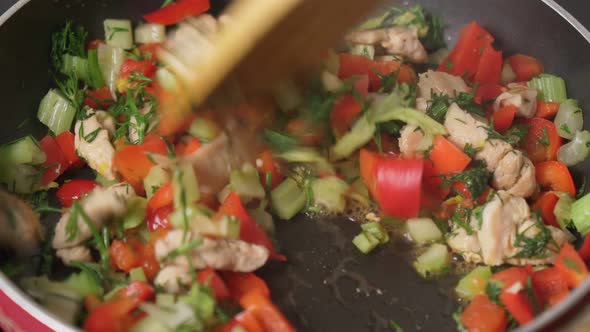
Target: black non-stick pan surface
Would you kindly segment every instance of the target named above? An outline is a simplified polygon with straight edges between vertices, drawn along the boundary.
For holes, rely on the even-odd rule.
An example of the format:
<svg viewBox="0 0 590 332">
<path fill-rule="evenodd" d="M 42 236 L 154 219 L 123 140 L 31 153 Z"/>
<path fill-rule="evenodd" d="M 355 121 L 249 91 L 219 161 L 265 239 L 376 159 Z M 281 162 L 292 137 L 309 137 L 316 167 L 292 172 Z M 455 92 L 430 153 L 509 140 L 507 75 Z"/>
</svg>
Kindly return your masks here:
<svg viewBox="0 0 590 332">
<path fill-rule="evenodd" d="M 387 245 L 368 255 L 363 255 L 352 245 L 351 238 L 359 232 L 359 226 L 346 218 L 328 218 L 300 216 L 290 221 L 277 221 L 277 238 L 283 253 L 289 258 L 287 263 L 271 263 L 260 272 L 272 290 L 272 297 L 292 322 L 302 331 L 388 331 L 388 322 L 393 319 L 406 331 L 455 331 L 455 324 L 451 317 L 457 306 L 451 290 L 457 280 L 453 273 L 435 282 L 423 280 L 414 272 L 408 252 L 410 246 L 401 239 L 394 239 Z M 0 142 L 5 142 L 31 132 L 42 136 L 46 130 L 32 121 L 23 127 L 18 127 L 26 118 L 34 118 L 40 99 L 52 84 L 49 61 L 50 33 L 67 20 L 82 24 L 96 37 L 102 36 L 102 21 L 106 18 L 130 18 L 137 22 L 143 14 L 161 6 L 161 0 L 32 0 L 17 12 L 0 27 L 0 93 L 2 97 L 0 124 Z M 590 106 L 590 45 L 577 30 L 549 6 L 551 1 L 529 0 L 425 0 L 397 2 L 409 6 L 420 3 L 429 11 L 444 18 L 448 38 L 448 44 L 452 46 L 460 28 L 474 20 L 490 30 L 497 40 L 495 45 L 509 55 L 517 51 L 533 55 L 541 59 L 548 71 L 566 78 L 569 95 L 580 100 L 583 106 Z M 579 184 L 582 175 L 590 176 L 590 165 L 587 161 L 574 171 Z M 574 293 L 578 299 L 590 289 L 588 281 Z M 545 313 L 542 323 L 556 320 L 558 313 Z M 572 298 L 557 309 L 563 312 L 576 304 Z M 215 11 L 219 11 L 225 1 L 212 0 Z"/>
</svg>

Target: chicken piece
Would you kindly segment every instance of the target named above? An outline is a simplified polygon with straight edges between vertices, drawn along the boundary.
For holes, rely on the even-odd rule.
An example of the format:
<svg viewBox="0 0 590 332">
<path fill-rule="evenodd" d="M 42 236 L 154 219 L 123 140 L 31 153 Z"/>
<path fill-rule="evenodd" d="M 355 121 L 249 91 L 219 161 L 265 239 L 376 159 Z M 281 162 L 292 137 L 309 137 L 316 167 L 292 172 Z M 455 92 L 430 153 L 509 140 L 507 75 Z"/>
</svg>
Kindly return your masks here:
<svg viewBox="0 0 590 332">
<path fill-rule="evenodd" d="M 494 110 L 510 105 L 514 105 L 517 109 L 516 115 L 527 118 L 531 118 L 535 115 L 537 107 L 537 98 L 538 92 L 536 89 L 520 84 L 509 84 L 508 86 L 509 90 L 499 95 L 494 102 Z"/>
<path fill-rule="evenodd" d="M 509 152 L 513 150 L 513 148 L 510 144 L 505 141 L 496 139 L 491 139 L 486 142 L 481 150 L 476 153 L 475 157 L 477 160 L 481 160 L 485 162 L 487 167 L 488 171 L 493 172 L 497 168 L 499 163 L 505 155 Z"/>
<path fill-rule="evenodd" d="M 347 36 L 347 40 L 353 44 L 376 45 L 382 46 L 389 54 L 400 55 L 408 59 L 412 62 L 421 64 L 426 63 L 428 59 L 428 55 L 418 36 L 418 30 L 415 28 L 402 27 L 397 26 L 388 28 L 358 31 L 352 33 Z"/>
<path fill-rule="evenodd" d="M 159 287 L 162 287 L 167 293 L 178 294 L 181 292 L 183 286 L 188 286 L 192 283 L 193 279 L 189 270 L 186 266 L 169 265 L 162 268 L 158 273 L 154 280 L 154 284 Z"/>
<path fill-rule="evenodd" d="M 128 202 L 135 194 L 133 189 L 129 184 L 121 183 L 105 189 L 101 187 L 97 187 L 85 198 L 81 201 L 81 207 L 84 213 L 99 231 L 105 224 L 111 220 L 122 216 L 126 213 L 128 206 Z M 63 214 L 56 226 L 55 233 L 52 245 L 56 249 L 75 247 L 92 237 L 92 233 L 84 218 L 80 215 L 77 215 L 76 226 L 67 227 L 70 222 L 70 215 L 75 212 L 71 209 Z M 76 229 L 68 233 L 68 229 Z"/>
<path fill-rule="evenodd" d="M 475 148 L 480 148 L 484 146 L 488 137 L 487 124 L 477 119 L 467 112 L 463 110 L 454 102 L 449 108 L 447 112 L 444 124 L 447 130 L 450 134 L 449 140 L 462 149 L 468 144 Z"/>
<path fill-rule="evenodd" d="M 79 156 L 85 159 L 90 167 L 109 180 L 115 180 L 116 176 L 114 171 L 113 162 L 115 150 L 109 138 L 115 130 L 114 121 L 108 113 L 101 111 L 97 111 L 84 120 L 77 121 L 75 128 L 75 147 Z"/>
<path fill-rule="evenodd" d="M 90 250 L 84 246 L 74 246 L 76 247 L 58 249 L 56 252 L 56 256 L 60 258 L 65 265 L 70 266 L 72 262 L 92 262 L 92 258 Z"/>
<path fill-rule="evenodd" d="M 461 77 L 452 75 L 447 73 L 430 70 L 419 75 L 418 88 L 418 97 L 425 98 L 426 100 L 430 100 L 433 93 L 440 95 L 445 95 L 451 97 L 456 97 L 459 93 L 468 91 L 468 87 L 464 80 Z"/>
<path fill-rule="evenodd" d="M 535 191 L 537 187 L 535 172 L 535 168 L 532 162 L 527 157 L 523 157 L 524 161 L 523 165 L 519 172 L 519 177 L 515 184 L 508 189 L 507 192 L 513 195 L 526 198 L 531 196 Z"/>
<path fill-rule="evenodd" d="M 199 149 L 184 158 L 184 160 L 192 164 L 199 183 L 199 190 L 206 193 L 214 194 L 220 191 L 228 182 L 232 167 L 231 159 L 232 161 L 229 139 L 226 134 L 222 134 L 210 142 L 202 145 Z"/>
<path fill-rule="evenodd" d="M 0 248 L 10 249 L 19 255 L 28 256 L 34 253 L 38 248 L 40 240 L 42 236 L 42 228 L 39 221 L 38 215 L 33 211 L 29 205 L 11 194 L 0 189 Z"/>
<path fill-rule="evenodd" d="M 518 178 L 525 159 L 521 151 L 513 149 L 504 156 L 500 161 L 494 171 L 493 176 L 492 185 L 495 189 L 502 190 L 507 190 L 511 188 L 516 182 Z"/>
<path fill-rule="evenodd" d="M 505 191 L 498 191 L 497 195 L 483 207 L 480 221 L 476 216 L 472 216 L 470 224 L 474 235 L 468 236 L 465 230 L 459 229 L 453 232 L 454 235 L 447 240 L 450 247 L 470 261 L 478 262 L 479 256 L 484 264 L 495 266 L 507 263 L 518 265 L 549 263 L 554 259 L 558 249 L 568 238 L 564 232 L 554 227 L 544 225 L 549 231 L 553 240 L 547 243 L 545 252 L 535 257 L 515 258 L 523 250 L 522 245 L 517 242 L 517 236 L 523 236 L 532 238 L 538 235 L 542 230 L 539 223 L 531 218 L 530 210 L 526 201 L 521 197 L 514 196 Z"/>
<path fill-rule="evenodd" d="M 424 134 L 417 126 L 413 125 L 405 125 L 400 132 L 401 135 L 399 141 L 399 145 L 401 153 L 405 156 L 409 157 L 414 156 L 423 152 L 429 149 L 432 145 L 432 137 Z"/>
<path fill-rule="evenodd" d="M 201 241 L 201 243 L 190 250 L 190 256 L 192 260 L 192 266 L 197 269 L 212 268 L 216 270 L 224 270 L 240 272 L 251 272 L 263 266 L 269 257 L 269 251 L 263 246 L 252 244 L 239 240 L 231 240 L 202 238 L 196 237 L 191 231 L 187 232 L 187 235 L 183 242 L 184 230 L 172 230 L 162 239 L 156 242 L 155 249 L 156 256 L 160 262 L 167 263 L 169 254 L 184 243 L 188 243 L 192 241 Z M 172 264 L 180 266 L 189 266 L 189 263 L 184 255 L 171 259 Z"/>
</svg>

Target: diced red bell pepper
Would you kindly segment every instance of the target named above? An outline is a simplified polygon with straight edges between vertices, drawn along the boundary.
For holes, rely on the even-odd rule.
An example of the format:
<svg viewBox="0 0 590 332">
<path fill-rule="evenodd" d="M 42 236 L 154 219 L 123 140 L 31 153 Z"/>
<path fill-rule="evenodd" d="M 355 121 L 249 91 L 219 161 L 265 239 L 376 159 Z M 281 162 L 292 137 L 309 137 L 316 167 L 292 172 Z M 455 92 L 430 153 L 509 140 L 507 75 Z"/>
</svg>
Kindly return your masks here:
<svg viewBox="0 0 590 332">
<path fill-rule="evenodd" d="M 574 198 L 576 194 L 576 190 L 574 182 L 568 168 L 562 163 L 558 161 L 547 161 L 537 164 L 535 167 L 535 173 L 537 182 L 542 188 L 559 192 L 564 192 L 569 194 Z"/>
<path fill-rule="evenodd" d="M 240 298 L 239 302 L 242 307 L 249 311 L 251 311 L 260 323 L 265 331 L 282 332 L 295 332 L 296 330 L 275 305 L 271 302 L 269 298 L 257 292 L 249 292 Z"/>
<path fill-rule="evenodd" d="M 553 211 L 559 199 L 559 197 L 553 192 L 544 192 L 531 207 L 532 210 L 536 210 L 541 212 L 541 216 L 545 224 L 553 226 L 559 228 L 556 217 Z"/>
<path fill-rule="evenodd" d="M 570 243 L 565 243 L 562 247 L 554 263 L 555 268 L 559 271 L 562 277 L 567 283 L 570 288 L 574 288 L 581 284 L 588 275 L 588 269 L 581 257 Z"/>
<path fill-rule="evenodd" d="M 138 193 L 144 193 L 142 182 L 149 172 L 151 167 L 155 165 L 148 156 L 148 153 L 160 154 L 165 155 L 167 152 L 167 146 L 163 138 L 155 135 L 148 135 L 141 144 L 135 145 L 129 145 L 124 147 L 114 155 L 114 166 L 121 175 L 123 180 L 132 185 Z"/>
<path fill-rule="evenodd" d="M 99 184 L 96 182 L 91 180 L 79 179 L 74 179 L 61 185 L 56 194 L 57 197 L 63 207 L 70 207 L 73 203 L 73 201 L 80 199 L 92 191 Z"/>
<path fill-rule="evenodd" d="M 138 48 L 139 52 L 142 54 L 145 59 L 154 60 L 158 59 L 157 58 L 157 53 L 161 47 L 161 43 L 145 43 L 147 44 L 140 45 Z"/>
<path fill-rule="evenodd" d="M 488 103 L 496 99 L 503 91 L 503 87 L 498 84 L 481 84 L 477 86 L 474 95 L 474 99 L 478 104 Z"/>
<path fill-rule="evenodd" d="M 499 297 L 501 301 L 517 322 L 521 325 L 526 324 L 534 319 L 534 312 L 532 307 L 523 288 L 524 288 L 524 283 L 521 288 L 514 292 L 510 289 L 502 292 Z"/>
<path fill-rule="evenodd" d="M 560 103 L 556 102 L 546 102 L 539 100 L 537 102 L 537 110 L 535 116 L 536 117 L 542 118 L 549 119 L 553 118 L 557 113 L 558 112 L 560 107 Z"/>
<path fill-rule="evenodd" d="M 360 162 L 360 175 L 363 181 L 367 187 L 372 196 L 375 197 L 376 193 L 376 184 L 375 180 L 374 171 L 379 160 L 380 156 L 376 153 L 370 151 L 366 149 L 361 149 L 359 158 Z"/>
<path fill-rule="evenodd" d="M 441 198 L 445 198 L 448 194 L 450 190 L 449 188 L 442 188 L 442 182 L 441 175 L 447 175 L 462 172 L 468 166 L 472 159 L 456 146 L 441 135 L 434 137 L 433 146 L 429 153 L 429 160 L 432 162 L 425 161 L 425 170 L 424 174 L 425 182 L 428 186 L 429 191 L 436 194 Z"/>
<path fill-rule="evenodd" d="M 146 209 L 146 220 L 149 230 L 153 232 L 157 230 L 162 229 L 168 230 L 173 228 L 168 219 L 171 213 L 174 212 L 174 208 L 173 203 L 156 209 Z"/>
<path fill-rule="evenodd" d="M 151 300 L 155 294 L 155 290 L 147 282 L 141 281 L 134 281 L 127 286 L 117 291 L 117 295 L 121 298 L 128 298 L 133 300 L 136 305 L 138 305 L 143 302 Z"/>
<path fill-rule="evenodd" d="M 237 193 L 231 192 L 223 202 L 218 212 L 218 216 L 225 215 L 231 215 L 237 218 L 240 222 L 240 239 L 246 242 L 261 245 L 265 247 L 269 250 L 271 259 L 283 261 L 287 259 L 285 257 L 277 253 L 275 248 L 262 226 L 257 223 L 252 219 L 243 206 Z"/>
<path fill-rule="evenodd" d="M 181 157 L 190 155 L 201 147 L 201 142 L 197 139 L 193 137 L 183 137 L 175 146 L 175 155 Z"/>
<path fill-rule="evenodd" d="M 492 275 L 491 279 L 502 282 L 502 290 L 506 290 L 508 288 L 512 287 L 514 284 L 519 283 L 524 286 L 527 282 L 527 278 L 531 275 L 532 268 L 520 267 L 513 267 L 503 270 Z"/>
<path fill-rule="evenodd" d="M 260 175 L 260 180 L 263 187 L 267 187 L 267 177 L 270 177 L 270 189 L 273 189 L 281 183 L 284 177 L 278 170 L 276 161 L 271 150 L 264 150 L 260 155 L 256 162 L 257 169 Z"/>
<path fill-rule="evenodd" d="M 75 145 L 75 138 L 74 134 L 69 131 L 65 131 L 55 137 L 55 140 L 64 154 L 67 159 L 69 164 L 68 169 L 77 169 L 83 167 L 85 163 L 82 159 L 79 158 L 76 152 Z"/>
<path fill-rule="evenodd" d="M 316 146 L 320 145 L 323 140 L 325 136 L 325 131 L 323 126 L 313 121 L 311 121 L 303 117 L 298 117 L 291 120 L 287 123 L 286 128 L 287 133 L 294 137 L 302 144 L 312 146 Z"/>
<path fill-rule="evenodd" d="M 355 82 L 354 87 L 357 92 L 362 96 L 367 96 L 369 91 L 369 85 L 370 83 L 368 74 L 363 74 L 365 75 L 360 75 Z"/>
<path fill-rule="evenodd" d="M 562 143 L 561 137 L 558 134 L 555 124 L 551 121 L 541 118 L 533 118 L 522 122 L 530 127 L 527 135 L 520 144 L 525 149 L 530 160 L 535 164 L 544 161 L 556 160 L 557 156 L 557 152 Z"/>
<path fill-rule="evenodd" d="M 106 331 L 115 332 L 127 332 L 133 324 L 133 318 L 130 313 L 137 307 L 134 301 L 134 299 L 124 297 L 106 302 L 95 308 L 87 317 L 84 324 L 84 332 L 102 332 Z"/>
<path fill-rule="evenodd" d="M 172 204 L 174 197 L 173 191 L 172 182 L 170 181 L 161 186 L 153 195 L 150 199 L 147 204 L 147 209 L 155 210 Z"/>
<path fill-rule="evenodd" d="M 499 133 L 503 133 L 511 127 L 515 117 L 517 109 L 514 105 L 510 104 L 510 105 L 505 106 L 498 109 L 492 113 L 492 118 L 494 125 L 495 130 L 499 132 Z"/>
<path fill-rule="evenodd" d="M 363 56 L 345 53 L 341 53 L 339 56 L 340 63 L 338 77 L 344 79 L 357 75 L 368 75 L 369 79 L 369 91 L 377 91 L 381 86 L 381 78 L 379 75 L 386 75 L 398 72 L 397 81 L 400 83 L 410 83 L 416 81 L 416 75 L 414 70 L 409 66 L 405 65 L 398 61 L 376 62 Z"/>
<path fill-rule="evenodd" d="M 39 143 L 43 152 L 45 153 L 46 157 L 46 161 L 41 165 L 47 170 L 45 170 L 41 180 L 41 185 L 47 185 L 56 179 L 68 169 L 70 163 L 65 155 L 54 138 L 47 134 Z"/>
<path fill-rule="evenodd" d="M 533 272 L 532 281 L 533 285 L 538 292 L 542 301 L 550 306 L 554 305 L 563 298 L 563 294 L 569 294 L 567 282 L 563 278 L 557 268 L 553 267 Z"/>
<path fill-rule="evenodd" d="M 461 314 L 460 320 L 463 325 L 468 331 L 487 332 L 504 332 L 507 325 L 507 316 L 503 308 L 499 305 L 491 301 L 490 299 L 483 295 L 476 295 L 473 299 Z"/>
<path fill-rule="evenodd" d="M 198 15 L 207 11 L 210 7 L 209 0 L 177 0 L 177 1 L 164 7 L 163 7 L 145 15 L 143 17 L 147 22 L 166 25 L 173 25 L 178 23 L 188 17 Z"/>
<path fill-rule="evenodd" d="M 586 235 L 583 244 L 578 251 L 579 254 L 582 259 L 585 260 L 585 261 L 590 259 L 590 235 Z"/>
<path fill-rule="evenodd" d="M 86 92 L 86 96 L 84 101 L 84 105 L 90 107 L 94 109 L 101 109 L 105 110 L 109 108 L 114 102 L 109 86 L 106 86 L 95 90 L 89 90 Z"/>
<path fill-rule="evenodd" d="M 479 63 L 477 71 L 475 75 L 474 81 L 483 84 L 499 84 L 500 82 L 503 63 L 502 51 L 496 51 L 491 45 L 487 45 L 484 50 Z"/>
<path fill-rule="evenodd" d="M 481 27 L 477 22 L 473 22 L 462 30 L 458 42 L 451 52 L 441 63 L 437 70 L 449 73 L 454 75 L 461 76 L 465 75 L 466 79 L 472 79 L 477 72 L 482 55 L 487 46 L 491 45 L 495 38 L 486 30 Z"/>
<path fill-rule="evenodd" d="M 123 271 L 127 273 L 132 269 L 140 266 L 141 263 L 140 259 L 132 246 L 122 241 L 118 240 L 114 240 L 111 244 L 109 248 L 109 253 L 110 261 L 118 270 Z"/>
<path fill-rule="evenodd" d="M 239 299 L 247 293 L 250 292 L 256 292 L 266 297 L 270 297 L 270 291 L 265 281 L 253 273 L 248 273 L 232 272 L 226 271 L 222 272 L 222 276 L 225 281 L 232 297 L 236 299 Z"/>
<path fill-rule="evenodd" d="M 375 197 L 383 213 L 387 215 L 399 218 L 410 218 L 417 217 L 420 207 L 421 191 L 422 187 L 423 159 L 401 159 L 394 157 L 382 157 L 377 163 L 374 170 L 375 186 Z"/>
<path fill-rule="evenodd" d="M 157 68 L 154 62 L 150 60 L 137 60 L 129 58 L 122 64 L 119 74 L 119 78 L 125 78 L 129 77 L 133 73 L 137 73 L 145 75 L 146 77 L 153 78 L 155 74 Z"/>
<path fill-rule="evenodd" d="M 331 124 L 332 129 L 337 133 L 342 134 L 349 130 L 351 126 L 356 118 L 362 111 L 362 105 L 351 95 L 344 95 L 337 100 L 330 114 Z"/>
<path fill-rule="evenodd" d="M 238 314 L 228 322 L 218 329 L 217 328 L 216 332 L 233 332 L 235 328 L 240 327 L 244 329 L 248 332 L 266 332 L 256 317 L 251 311 L 247 310 Z"/>
<path fill-rule="evenodd" d="M 513 70 L 517 77 L 517 81 L 522 82 L 528 81 L 534 77 L 538 76 L 544 72 L 544 68 L 541 62 L 535 58 L 527 55 L 519 54 L 515 54 L 515 55 L 508 57 L 507 60 L 510 64 Z"/>
<path fill-rule="evenodd" d="M 210 287 L 217 301 L 221 300 L 226 299 L 230 297 L 230 292 L 224 282 L 218 274 L 211 267 L 206 269 L 198 272 L 197 274 L 197 278 L 200 284 Z"/>
</svg>

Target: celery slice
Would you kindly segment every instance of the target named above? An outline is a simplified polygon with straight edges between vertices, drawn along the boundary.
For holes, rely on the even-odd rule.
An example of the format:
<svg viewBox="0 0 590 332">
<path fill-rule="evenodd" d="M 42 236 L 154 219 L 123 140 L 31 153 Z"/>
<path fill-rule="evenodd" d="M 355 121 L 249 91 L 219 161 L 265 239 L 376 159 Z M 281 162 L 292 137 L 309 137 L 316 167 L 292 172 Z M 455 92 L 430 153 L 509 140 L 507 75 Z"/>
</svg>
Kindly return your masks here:
<svg viewBox="0 0 590 332">
<path fill-rule="evenodd" d="M 443 238 L 443 234 L 431 218 L 414 218 L 407 220 L 406 225 L 408 232 L 411 236 L 412 240 L 419 244 L 422 244 L 439 241 Z"/>
<path fill-rule="evenodd" d="M 213 121 L 205 118 L 200 117 L 193 120 L 188 131 L 190 135 L 198 139 L 202 142 L 208 142 L 214 139 L 220 134 L 221 130 L 217 124 Z"/>
<path fill-rule="evenodd" d="M 484 295 L 488 279 L 492 276 L 492 271 L 490 266 L 479 266 L 474 269 L 460 280 L 455 288 L 457 295 L 461 298 L 466 300 L 470 300 L 477 295 Z"/>
<path fill-rule="evenodd" d="M 128 209 L 126 213 L 122 218 L 123 228 L 128 229 L 134 228 L 140 225 L 145 222 L 146 214 L 147 201 L 144 197 L 136 196 L 131 198 L 128 204 Z"/>
<path fill-rule="evenodd" d="M 88 73 L 88 60 L 77 56 L 73 56 L 69 54 L 65 54 L 63 57 L 63 62 L 62 67 L 60 71 L 64 74 L 68 75 L 75 74 L 78 79 L 82 80 L 87 81 L 89 76 Z"/>
<path fill-rule="evenodd" d="M 571 217 L 575 226 L 582 236 L 586 236 L 590 231 L 590 194 L 586 194 L 586 195 L 579 199 L 574 202 L 571 207 Z"/>
<path fill-rule="evenodd" d="M 165 41 L 166 37 L 166 28 L 164 25 L 158 24 L 145 23 L 140 25 L 136 28 L 134 33 L 135 35 L 135 41 L 142 44 L 149 43 L 161 43 Z"/>
<path fill-rule="evenodd" d="M 359 234 L 353 238 L 352 242 L 362 253 L 366 254 L 370 252 L 378 246 L 380 242 L 377 238 L 370 233 L 364 231 Z"/>
<path fill-rule="evenodd" d="M 108 45 L 104 44 L 100 44 L 97 49 L 97 54 L 99 66 L 105 83 L 109 87 L 112 92 L 117 90 L 116 87 L 116 81 L 118 77 L 120 69 L 122 65 L 125 60 L 125 52 L 122 48 L 116 47 L 112 47 Z"/>
<path fill-rule="evenodd" d="M 558 132 L 559 136 L 568 139 L 573 139 L 575 134 L 579 131 L 583 129 L 583 113 L 579 105 L 577 100 L 569 99 L 562 102 L 560 106 L 559 110 L 555 117 L 554 122 Z"/>
<path fill-rule="evenodd" d="M 136 267 L 138 268 L 134 268 L 129 271 L 129 277 L 131 282 L 137 281 L 141 281 L 145 282 L 148 280 L 147 279 L 144 272 L 142 267 Z"/>
<path fill-rule="evenodd" d="M 290 178 L 287 178 L 280 184 L 276 188 L 272 190 L 270 196 L 273 209 L 280 218 L 287 220 L 291 218 L 305 207 L 306 199 L 306 194 L 298 185 L 296 181 Z"/>
<path fill-rule="evenodd" d="M 4 164 L 29 164 L 36 165 L 44 163 L 46 159 L 46 155 L 41 149 L 36 139 L 31 136 L 26 136 L 14 141 L 0 146 L 0 162 Z"/>
<path fill-rule="evenodd" d="M 369 45 L 355 44 L 350 47 L 350 53 L 353 54 L 363 56 L 373 60 L 375 55 L 375 48 L 373 45 Z"/>
<path fill-rule="evenodd" d="M 563 103 L 567 98 L 567 94 L 565 82 L 562 78 L 549 74 L 542 74 L 532 79 L 528 83 L 529 87 L 536 88 L 539 92 L 538 98 L 546 102 L 556 102 Z"/>
<path fill-rule="evenodd" d="M 376 114 L 373 120 L 376 123 L 389 122 L 387 121 L 397 120 L 420 127 L 424 132 L 433 136 L 447 134 L 446 128 L 441 124 L 424 113 L 411 108 L 395 108 L 379 114 Z"/>
<path fill-rule="evenodd" d="M 175 209 L 178 210 L 185 208 L 190 204 L 197 202 L 200 198 L 198 182 L 192 165 L 188 163 L 180 163 L 174 172 L 173 179 L 174 205 Z"/>
<path fill-rule="evenodd" d="M 378 222 L 369 222 L 361 225 L 361 228 L 365 234 L 366 233 L 370 234 L 373 236 L 378 239 L 380 244 L 384 244 L 388 242 L 390 238 L 389 239 L 389 235 L 387 231 L 383 226 L 383 225 Z"/>
<path fill-rule="evenodd" d="M 112 47 L 117 47 L 128 50 L 133 48 L 133 38 L 131 22 L 130 20 L 106 19 L 104 22 L 105 39 L 108 45 Z"/>
<path fill-rule="evenodd" d="M 428 277 L 434 274 L 442 272 L 448 266 L 450 259 L 449 252 L 446 245 L 435 243 L 430 246 L 423 254 L 418 257 L 414 263 L 414 267 L 415 267 L 418 273 L 424 277 Z"/>
<path fill-rule="evenodd" d="M 567 231 L 568 224 L 572 221 L 571 214 L 571 209 L 575 199 L 566 193 L 556 193 L 559 198 L 554 208 L 554 214 L 559 225 L 562 230 Z"/>
<path fill-rule="evenodd" d="M 76 110 L 65 97 L 63 97 L 59 91 L 55 89 L 51 89 L 41 101 L 37 116 L 40 122 L 46 125 L 55 135 L 59 135 L 61 133 L 70 129 L 73 121 L 76 114 Z"/>
<path fill-rule="evenodd" d="M 93 49 L 88 51 L 88 59 L 87 63 L 88 71 L 88 82 L 91 87 L 95 89 L 101 88 L 106 84 L 101 71 L 99 64 L 98 58 L 98 54 L 97 50 Z"/>
<path fill-rule="evenodd" d="M 311 186 L 312 188 L 314 205 L 322 206 L 329 211 L 337 213 L 343 212 L 346 206 L 346 201 L 344 195 L 349 186 L 347 183 L 336 177 L 332 176 L 330 177 L 320 178 L 313 181 Z"/>
<path fill-rule="evenodd" d="M 367 116 L 365 115 L 356 121 L 351 130 L 339 139 L 335 145 L 331 149 L 331 157 L 336 160 L 340 160 L 349 156 L 356 150 L 364 145 L 371 140 L 376 130 L 375 124 L 369 121 Z"/>
<path fill-rule="evenodd" d="M 21 194 L 29 194 L 37 191 L 40 187 L 40 181 L 43 173 L 32 165 L 22 164 L 2 164 L 0 168 L 0 184 L 2 184 L 10 191 Z"/>
<path fill-rule="evenodd" d="M 261 199 L 265 197 L 266 193 L 260 182 L 258 173 L 255 167 L 248 163 L 243 165 L 241 170 L 233 170 L 230 175 L 230 183 L 231 189 L 239 195 L 243 202 L 247 202 L 253 199 Z"/>
<path fill-rule="evenodd" d="M 170 181 L 170 176 L 168 172 L 162 167 L 158 165 L 154 165 L 150 170 L 148 174 L 143 181 L 143 186 L 146 193 L 148 199 L 152 197 L 156 190 L 169 181 Z"/>
</svg>

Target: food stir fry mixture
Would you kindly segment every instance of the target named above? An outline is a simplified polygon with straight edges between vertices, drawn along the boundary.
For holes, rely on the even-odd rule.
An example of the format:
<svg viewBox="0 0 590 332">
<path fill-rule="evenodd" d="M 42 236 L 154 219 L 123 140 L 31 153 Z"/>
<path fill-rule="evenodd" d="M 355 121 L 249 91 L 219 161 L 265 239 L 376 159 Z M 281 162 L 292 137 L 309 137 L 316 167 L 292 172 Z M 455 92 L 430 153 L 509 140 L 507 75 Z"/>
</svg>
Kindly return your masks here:
<svg viewBox="0 0 590 332">
<path fill-rule="evenodd" d="M 50 130 L 39 141 L 31 135 L 0 146 L 1 181 L 7 190 L 25 199 L 34 210 L 4 191 L 0 237 L 3 248 L 33 255 L 34 277 L 17 263 L 3 263 L 2 270 L 19 282 L 26 292 L 66 322 L 82 326 L 85 331 L 292 331 L 296 330 L 271 300 L 269 288 L 254 272 L 273 259 L 288 264 L 273 240 L 274 219 L 288 220 L 302 212 L 346 215 L 354 205 L 375 211 L 359 218 L 359 234 L 350 241 L 365 255 L 391 241 L 412 241 L 416 245 L 415 272 L 425 279 L 451 273 L 453 261 L 466 261 L 472 268 L 456 285 L 459 310 L 455 318 L 459 329 L 469 331 L 501 331 L 526 324 L 545 309 L 561 303 L 589 274 L 584 260 L 590 258 L 590 196 L 584 196 L 584 186 L 577 189 L 568 168 L 584 161 L 590 153 L 590 132 L 583 130 L 582 111 L 576 100 L 569 98 L 563 78 L 546 73 L 540 60 L 525 54 L 506 55 L 494 47 L 494 35 L 474 21 L 463 28 L 453 49 L 445 49 L 442 20 L 419 7 L 392 10 L 361 25 L 347 36 L 345 47 L 325 52 L 317 80 L 304 89 L 287 81 L 279 87 L 273 101 L 249 102 L 226 112 L 199 110 L 177 132 L 161 137 L 158 103 L 175 96 L 176 79 L 158 60 L 158 50 L 168 31 L 185 18 L 200 27 L 205 37 L 223 29 L 224 21 L 207 14 L 208 0 L 178 0 L 148 15 L 134 28 L 130 20 L 106 19 L 103 39 L 89 40 L 84 28 L 69 22 L 52 34 L 51 62 L 56 84 L 41 100 L 37 119 Z M 43 233 L 38 218 L 58 214 L 60 219 Z M 406 236 L 390 238 L 393 218 Z M 67 276 L 55 273 L 65 264 Z"/>
</svg>

